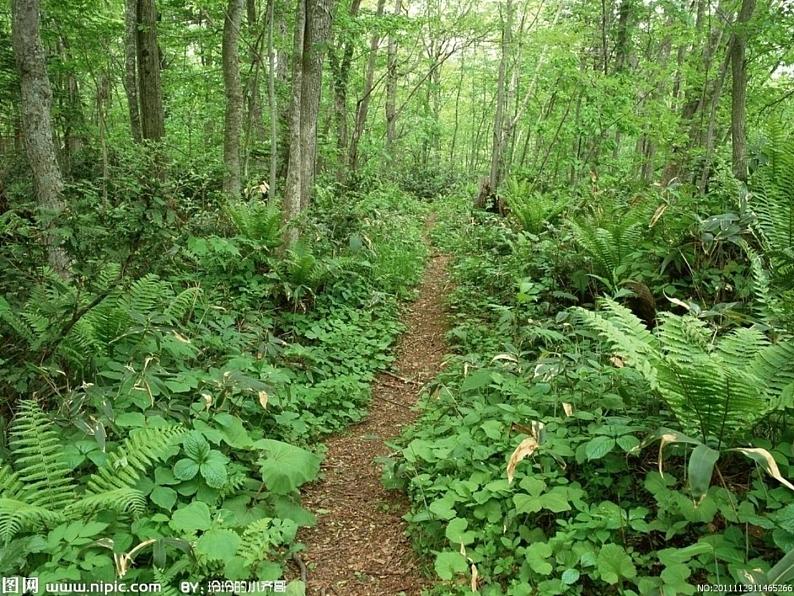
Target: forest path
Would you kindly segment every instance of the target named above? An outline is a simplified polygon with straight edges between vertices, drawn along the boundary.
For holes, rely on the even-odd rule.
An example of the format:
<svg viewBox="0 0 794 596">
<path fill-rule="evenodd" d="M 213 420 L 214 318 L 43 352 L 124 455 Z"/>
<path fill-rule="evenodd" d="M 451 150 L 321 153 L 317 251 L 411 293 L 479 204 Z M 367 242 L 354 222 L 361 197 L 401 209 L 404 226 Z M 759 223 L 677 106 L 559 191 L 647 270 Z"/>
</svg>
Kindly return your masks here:
<svg viewBox="0 0 794 596">
<path fill-rule="evenodd" d="M 390 452 L 384 442 L 393 438 L 416 419 L 417 413 L 413 408 L 424 384 L 439 372 L 446 349 L 444 338 L 445 326 L 444 298 L 448 282 L 447 268 L 448 256 L 434 253 L 429 260 L 419 287 L 419 298 L 407 308 L 403 319 L 407 329 L 398 342 L 393 375 L 380 373 L 373 384 L 373 397 L 367 417 L 343 433 L 330 437 L 321 480 L 307 487 L 304 492 L 303 505 L 319 515 L 316 526 L 302 530 L 298 537 L 307 547 L 303 560 L 307 568 L 308 594 L 314 596 L 365 596 L 418 595 L 427 582 L 419 570 L 419 562 L 405 533 L 406 524 L 402 517 L 408 509 L 408 501 L 402 493 L 385 490 L 381 482 L 381 467 L 373 460 Z"/>
</svg>

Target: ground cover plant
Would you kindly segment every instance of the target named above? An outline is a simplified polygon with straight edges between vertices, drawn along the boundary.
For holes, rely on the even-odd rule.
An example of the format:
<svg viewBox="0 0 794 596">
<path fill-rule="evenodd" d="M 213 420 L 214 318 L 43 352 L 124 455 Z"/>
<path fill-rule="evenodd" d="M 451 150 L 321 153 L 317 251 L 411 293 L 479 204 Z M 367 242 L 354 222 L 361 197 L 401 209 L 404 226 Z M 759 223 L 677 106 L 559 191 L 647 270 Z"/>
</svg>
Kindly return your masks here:
<svg viewBox="0 0 794 596">
<path fill-rule="evenodd" d="M 170 595 L 199 586 L 208 594 L 253 591 L 304 594 L 665 595 L 794 591 L 794 51 L 794 9 L 783 0 L 393 0 L 10 0 L 0 3 L 0 579 L 0 593 L 68 593 L 67 583 L 155 582 Z"/>
</svg>

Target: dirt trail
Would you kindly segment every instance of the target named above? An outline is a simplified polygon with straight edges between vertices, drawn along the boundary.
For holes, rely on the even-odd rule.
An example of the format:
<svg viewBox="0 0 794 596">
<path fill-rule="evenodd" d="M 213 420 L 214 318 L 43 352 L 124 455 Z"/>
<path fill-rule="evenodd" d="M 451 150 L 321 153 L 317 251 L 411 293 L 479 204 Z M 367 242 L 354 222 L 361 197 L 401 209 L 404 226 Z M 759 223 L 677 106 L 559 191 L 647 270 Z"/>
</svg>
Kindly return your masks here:
<svg viewBox="0 0 794 596">
<path fill-rule="evenodd" d="M 386 491 L 381 485 L 381 467 L 372 460 L 390 453 L 384 442 L 397 435 L 417 417 L 412 408 L 423 385 L 439 372 L 446 347 L 444 342 L 445 318 L 443 303 L 448 281 L 445 255 L 433 255 L 429 262 L 419 289 L 420 295 L 405 313 L 404 321 L 407 327 L 398 344 L 394 375 L 380 374 L 373 385 L 373 398 L 368 417 L 344 433 L 330 438 L 321 480 L 304 490 L 303 506 L 318 514 L 317 526 L 300 531 L 299 539 L 308 546 L 302 556 L 307 568 L 308 595 L 365 596 L 418 595 L 426 582 L 418 568 L 418 563 L 405 532 L 406 523 L 401 519 L 409 507 L 406 498 L 396 491 Z"/>
</svg>

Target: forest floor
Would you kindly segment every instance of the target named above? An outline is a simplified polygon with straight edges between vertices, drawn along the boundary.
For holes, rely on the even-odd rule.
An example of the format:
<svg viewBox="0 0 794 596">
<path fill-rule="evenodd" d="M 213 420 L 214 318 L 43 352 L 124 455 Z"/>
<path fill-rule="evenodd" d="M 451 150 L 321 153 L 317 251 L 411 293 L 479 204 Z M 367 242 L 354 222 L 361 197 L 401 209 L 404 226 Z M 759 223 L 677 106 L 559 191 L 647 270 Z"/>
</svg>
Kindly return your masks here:
<svg viewBox="0 0 794 596">
<path fill-rule="evenodd" d="M 408 501 L 401 492 L 385 490 L 381 481 L 381 467 L 375 460 L 390 453 L 386 442 L 395 437 L 418 417 L 415 405 L 425 383 L 438 375 L 446 351 L 444 298 L 448 283 L 447 267 L 448 257 L 433 253 L 424 273 L 417 300 L 411 303 L 404 316 L 406 330 L 399 341 L 392 373 L 381 373 L 375 380 L 369 413 L 363 421 L 328 439 L 321 480 L 307 487 L 304 492 L 303 505 L 318 515 L 317 525 L 301 532 L 298 539 L 308 547 L 302 558 L 306 568 L 308 594 L 319 596 L 357 596 L 418 595 L 427 582 L 406 533 L 406 524 L 402 517 L 408 511 Z"/>
</svg>

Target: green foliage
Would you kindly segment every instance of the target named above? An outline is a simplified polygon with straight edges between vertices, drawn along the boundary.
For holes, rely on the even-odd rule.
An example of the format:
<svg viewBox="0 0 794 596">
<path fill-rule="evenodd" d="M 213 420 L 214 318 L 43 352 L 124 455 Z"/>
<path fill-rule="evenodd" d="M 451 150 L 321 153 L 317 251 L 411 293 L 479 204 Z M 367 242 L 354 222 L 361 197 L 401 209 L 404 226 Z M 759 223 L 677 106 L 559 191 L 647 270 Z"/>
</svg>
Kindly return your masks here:
<svg viewBox="0 0 794 596">
<path fill-rule="evenodd" d="M 794 269 L 791 264 L 794 258 L 794 141 L 785 138 L 778 132 L 769 139 L 767 151 L 767 162 L 757 169 L 752 180 L 752 191 L 750 202 L 757 216 L 757 226 L 762 238 L 765 250 L 773 264 L 776 273 L 786 279 L 790 288 Z"/>
<path fill-rule="evenodd" d="M 691 316 L 662 315 L 662 323 L 652 334 L 630 310 L 610 300 L 605 300 L 603 314 L 579 309 L 579 314 L 585 323 L 595 328 L 617 354 L 644 375 L 652 390 L 659 392 L 685 432 L 699 434 L 703 441 L 732 442 L 740 437 L 749 435 L 757 423 L 772 412 L 787 406 L 784 396 L 789 395 L 788 402 L 794 390 L 794 346 L 789 342 L 770 345 L 766 337 L 759 330 L 740 328 L 717 340 L 704 322 Z"/>
<path fill-rule="evenodd" d="M 278 579 L 297 545 L 297 528 L 314 523 L 314 516 L 300 506 L 298 488 L 318 475 L 320 458 L 314 445 L 319 437 L 361 418 L 370 396 L 369 382 L 391 362 L 391 346 L 400 331 L 398 299 L 410 297 L 427 252 L 421 241 L 421 207 L 398 190 L 390 188 L 356 196 L 354 202 L 368 217 L 350 220 L 339 202 L 325 204 L 305 223 L 310 230 L 335 229 L 332 235 L 306 233 L 306 240 L 292 251 L 278 252 L 280 214 L 273 205 L 241 204 L 219 208 L 215 222 L 197 212 L 195 225 L 178 238 L 168 253 L 154 256 L 141 273 L 132 262 L 88 265 L 68 281 L 45 269 L 32 269 L 33 280 L 0 298 L 0 330 L 9 347 L 0 360 L 5 408 L 16 414 L 7 444 L 0 438 L 0 530 L 5 547 L 0 550 L 0 573 L 59 579 L 152 581 L 163 577 L 173 587 L 184 579 Z M 35 391 L 49 407 L 47 413 L 24 397 Z"/>
<path fill-rule="evenodd" d="M 229 203 L 224 206 L 224 212 L 233 224 L 238 234 L 257 245 L 269 250 L 275 249 L 281 244 L 282 236 L 282 212 L 280 204 L 275 201 L 265 202 L 253 201 L 248 203 Z"/>
<path fill-rule="evenodd" d="M 516 178 L 511 178 L 506 182 L 504 193 L 506 202 L 511 214 L 517 221 L 523 230 L 532 234 L 539 234 L 548 223 L 554 223 L 556 219 L 567 206 L 564 201 L 555 199 L 547 194 L 532 192 L 528 181 L 522 181 Z"/>
<path fill-rule="evenodd" d="M 653 331 L 624 305 L 608 298 L 593 312 L 591 294 L 577 289 L 577 278 L 593 270 L 572 247 L 583 246 L 551 224 L 532 236 L 513 230 L 495 215 L 460 216 L 465 196 L 442 203 L 433 241 L 453 253 L 450 343 L 455 352 L 423 397 L 421 419 L 400 438 L 382 478 L 388 487 L 406 490 L 412 503 L 407 519 L 416 546 L 433 563 L 438 583 L 431 594 L 468 594 L 475 570 L 480 594 L 694 594 L 702 582 L 761 580 L 793 543 L 783 513 L 793 503 L 790 431 L 786 422 L 792 387 L 792 349 L 787 335 L 768 317 L 755 328 L 748 325 L 755 316 L 753 303 L 733 305 L 730 317 L 697 310 L 698 279 L 674 279 L 671 270 L 642 269 L 642 263 L 683 245 L 667 236 L 668 226 L 662 219 L 636 244 L 623 243 L 625 251 L 605 249 L 604 265 L 619 253 L 622 266 L 606 279 L 609 285 L 643 272 L 655 295 L 674 288 L 689 314 L 664 313 Z M 751 263 L 746 262 L 736 277 L 753 286 Z M 644 221 L 648 211 L 641 205 L 638 213 L 625 213 L 625 220 Z M 612 227 L 606 216 L 584 221 L 598 221 L 602 231 Z M 621 235 L 601 234 L 609 247 Z M 644 446 L 659 444 L 659 456 Z M 596 250 L 587 253 L 596 268 Z"/>
<path fill-rule="evenodd" d="M 588 221 L 571 221 L 570 225 L 574 238 L 583 251 L 589 256 L 592 261 L 595 274 L 610 290 L 616 290 L 626 273 L 632 256 L 635 252 L 643 233 L 643 227 L 642 222 L 637 220 L 636 211 L 633 215 L 620 217 L 615 220 L 602 222 Z"/>
<path fill-rule="evenodd" d="M 139 516 L 144 510 L 144 496 L 136 487 L 141 474 L 146 474 L 156 462 L 164 459 L 174 439 L 182 430 L 178 427 L 167 427 L 141 430 L 124 441 L 115 452 L 109 454 L 105 464 L 89 476 L 81 495 L 77 495 L 77 484 L 61 454 L 61 440 L 55 426 L 35 401 L 27 400 L 19 404 L 9 443 L 14 470 L 6 462 L 0 474 L 5 477 L 0 500 L 0 530 L 6 545 L 20 532 L 30 532 L 68 520 L 89 519 L 99 511 L 129 512 Z"/>
</svg>

